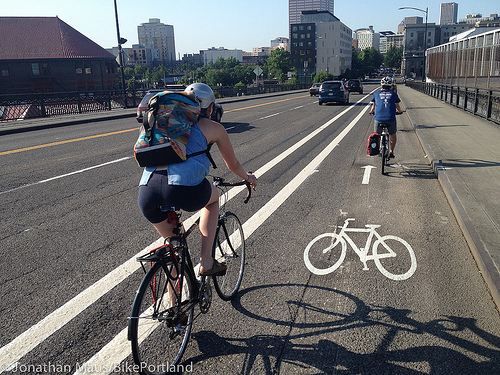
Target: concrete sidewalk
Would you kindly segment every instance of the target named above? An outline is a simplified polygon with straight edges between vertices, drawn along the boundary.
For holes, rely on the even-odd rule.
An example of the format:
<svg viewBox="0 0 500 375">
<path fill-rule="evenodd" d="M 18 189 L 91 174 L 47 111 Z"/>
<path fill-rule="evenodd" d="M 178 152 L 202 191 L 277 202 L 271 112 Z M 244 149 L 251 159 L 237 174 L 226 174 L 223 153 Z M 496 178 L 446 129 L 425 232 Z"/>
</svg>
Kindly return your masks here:
<svg viewBox="0 0 500 375">
<path fill-rule="evenodd" d="M 451 206 L 496 304 L 500 309 L 500 125 L 485 120 L 405 86 L 399 84 L 398 92 L 407 114 L 414 126 L 423 148 L 430 160 L 440 183 Z"/>
</svg>

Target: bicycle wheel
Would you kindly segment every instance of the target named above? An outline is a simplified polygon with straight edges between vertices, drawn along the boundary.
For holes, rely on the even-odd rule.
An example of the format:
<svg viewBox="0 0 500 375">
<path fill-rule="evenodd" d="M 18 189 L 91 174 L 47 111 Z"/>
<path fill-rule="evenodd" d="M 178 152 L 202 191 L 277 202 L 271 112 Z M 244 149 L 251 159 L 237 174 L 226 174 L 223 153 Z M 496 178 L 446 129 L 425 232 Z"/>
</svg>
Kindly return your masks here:
<svg viewBox="0 0 500 375">
<path fill-rule="evenodd" d="M 381 148 L 381 157 L 382 161 L 381 170 L 382 175 L 386 174 L 385 173 L 385 167 L 387 159 L 388 150 L 387 145 L 387 139 L 385 135 L 382 135 L 381 142 L 382 143 Z"/>
<path fill-rule="evenodd" d="M 324 275 L 333 272 L 341 265 L 345 258 L 347 245 L 343 238 L 334 233 L 324 233 L 313 239 L 307 246 L 304 252 L 304 262 L 309 271 L 317 275 Z"/>
<path fill-rule="evenodd" d="M 160 263 L 156 263 L 145 276 L 139 288 L 134 301 L 130 318 L 128 337 L 131 342 L 134 361 L 140 369 L 140 373 L 146 375 L 152 375 L 172 373 L 180 361 L 188 343 L 192 326 L 194 303 L 194 281 L 190 273 L 185 269 L 181 292 L 179 282 L 180 278 L 169 279 L 165 271 Z M 170 307 L 172 301 L 180 298 L 182 302 L 181 312 L 173 319 L 175 309 Z"/>
<path fill-rule="evenodd" d="M 237 216 L 231 212 L 227 212 L 216 239 L 215 247 L 215 259 L 220 262 L 226 262 L 227 266 L 227 270 L 225 276 L 214 276 L 213 279 L 215 289 L 220 298 L 227 301 L 232 299 L 236 294 L 241 284 L 244 270 L 245 256 L 245 240 L 242 226 Z"/>
<path fill-rule="evenodd" d="M 398 237 L 391 235 L 386 235 L 376 240 L 373 246 L 373 259 L 377 267 L 382 274 L 387 277 L 394 280 L 405 280 L 413 275 L 417 267 L 417 263 L 415 254 L 411 246 L 404 240 Z M 381 249 L 378 248 L 381 244 Z"/>
</svg>

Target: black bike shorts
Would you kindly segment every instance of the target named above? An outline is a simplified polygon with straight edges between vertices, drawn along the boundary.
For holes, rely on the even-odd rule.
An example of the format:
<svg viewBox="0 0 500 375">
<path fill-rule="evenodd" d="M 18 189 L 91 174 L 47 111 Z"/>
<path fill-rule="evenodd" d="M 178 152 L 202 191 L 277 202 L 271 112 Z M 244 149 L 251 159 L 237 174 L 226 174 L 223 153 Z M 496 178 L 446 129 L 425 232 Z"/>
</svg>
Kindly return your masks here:
<svg viewBox="0 0 500 375">
<path fill-rule="evenodd" d="M 396 121 L 379 121 L 375 120 L 374 123 L 374 132 L 380 134 L 382 133 L 382 129 L 379 125 L 380 123 L 384 123 L 389 125 L 388 127 L 388 131 L 391 136 L 397 132 L 397 128 Z"/>
<path fill-rule="evenodd" d="M 193 186 L 169 185 L 166 171 L 162 170 L 153 172 L 147 185 L 139 185 L 138 202 L 141 211 L 146 218 L 152 223 L 158 223 L 167 219 L 167 212 L 162 212 L 159 206 L 169 206 L 189 212 L 195 212 L 206 206 L 210 199 L 212 192 L 212 187 L 209 181 L 205 178 L 200 184 Z"/>
</svg>

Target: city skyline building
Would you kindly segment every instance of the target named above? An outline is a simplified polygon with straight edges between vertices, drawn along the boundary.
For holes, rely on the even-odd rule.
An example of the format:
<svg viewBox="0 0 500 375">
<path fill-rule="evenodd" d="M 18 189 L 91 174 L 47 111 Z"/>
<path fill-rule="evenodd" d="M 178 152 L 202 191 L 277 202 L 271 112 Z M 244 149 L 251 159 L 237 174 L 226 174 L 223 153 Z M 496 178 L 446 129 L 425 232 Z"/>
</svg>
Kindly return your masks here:
<svg viewBox="0 0 500 375">
<path fill-rule="evenodd" d="M 158 57 L 161 62 L 175 62 L 176 58 L 175 49 L 174 26 L 160 23 L 160 19 L 156 18 L 150 18 L 149 22 L 140 24 L 137 28 L 138 32 L 138 44 L 154 49 L 158 50 Z"/>
<path fill-rule="evenodd" d="M 312 73 L 327 72 L 335 76 L 339 76 L 352 67 L 352 30 L 344 24 L 336 17 L 328 11 L 309 10 L 311 11 L 302 11 L 300 23 L 290 25 L 291 35 L 290 39 L 292 64 L 295 68 L 300 82 L 310 82 Z"/>
<path fill-rule="evenodd" d="M 458 4 L 454 2 L 450 2 L 452 3 L 441 3 L 440 8 L 440 25 L 452 24 L 456 24 L 458 19 Z"/>
<path fill-rule="evenodd" d="M 374 48 L 378 50 L 380 49 L 380 34 L 375 32 L 375 31 L 372 25 L 367 28 L 363 28 L 355 30 L 356 38 L 358 41 L 358 49 L 363 50 L 367 48 Z"/>
<path fill-rule="evenodd" d="M 301 17 L 302 11 L 329 11 L 333 16 L 334 12 L 334 0 L 289 0 L 289 25 L 301 23 Z"/>
</svg>

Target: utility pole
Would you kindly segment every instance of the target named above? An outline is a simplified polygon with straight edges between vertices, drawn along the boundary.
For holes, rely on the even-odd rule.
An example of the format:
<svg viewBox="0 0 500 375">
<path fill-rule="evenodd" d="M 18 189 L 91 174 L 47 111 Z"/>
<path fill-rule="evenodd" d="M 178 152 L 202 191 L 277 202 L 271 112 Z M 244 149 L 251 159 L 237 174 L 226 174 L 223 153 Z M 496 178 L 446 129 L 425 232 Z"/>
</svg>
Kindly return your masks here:
<svg viewBox="0 0 500 375">
<path fill-rule="evenodd" d="M 117 35 L 119 55 L 119 61 L 121 76 L 122 86 L 124 98 L 124 108 L 128 108 L 127 97 L 127 93 L 125 84 L 124 67 L 123 51 L 121 45 L 126 43 L 128 39 L 122 38 L 121 39 L 119 28 L 118 15 L 117 6 L 117 2 L 118 1 L 114 0 L 115 15 Z"/>
</svg>

